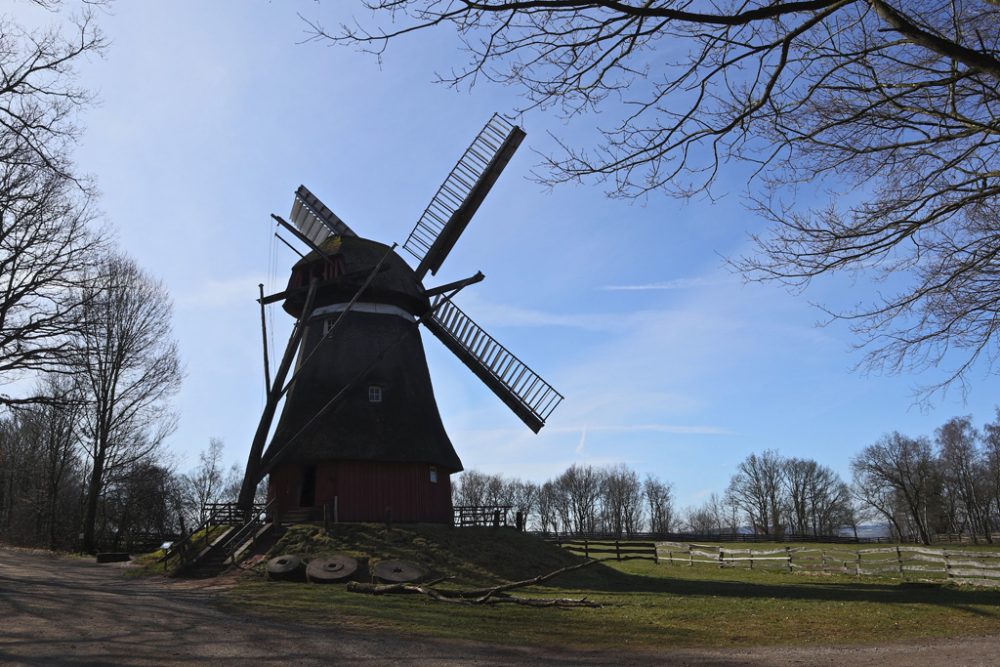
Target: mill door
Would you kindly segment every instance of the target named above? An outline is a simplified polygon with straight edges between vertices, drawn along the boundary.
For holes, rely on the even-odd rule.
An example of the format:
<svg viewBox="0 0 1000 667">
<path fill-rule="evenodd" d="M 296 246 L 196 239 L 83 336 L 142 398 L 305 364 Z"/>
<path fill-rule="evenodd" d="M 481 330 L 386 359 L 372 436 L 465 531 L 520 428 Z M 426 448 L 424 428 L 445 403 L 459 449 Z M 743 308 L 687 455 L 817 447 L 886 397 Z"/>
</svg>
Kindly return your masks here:
<svg viewBox="0 0 1000 667">
<path fill-rule="evenodd" d="M 303 468 L 300 486 L 300 492 L 299 507 L 312 507 L 315 505 L 316 477 L 317 470 L 315 465 L 308 465 Z"/>
</svg>

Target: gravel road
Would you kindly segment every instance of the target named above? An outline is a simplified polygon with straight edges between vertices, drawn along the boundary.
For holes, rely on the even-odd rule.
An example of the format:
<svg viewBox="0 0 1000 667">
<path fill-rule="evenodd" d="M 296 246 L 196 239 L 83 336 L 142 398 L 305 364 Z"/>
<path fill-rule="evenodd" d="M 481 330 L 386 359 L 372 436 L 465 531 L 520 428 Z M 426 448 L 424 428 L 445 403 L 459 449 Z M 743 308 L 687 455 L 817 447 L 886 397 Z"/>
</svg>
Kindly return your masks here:
<svg viewBox="0 0 1000 667">
<path fill-rule="evenodd" d="M 28 551 L 0 549 L 0 665 L 88 666 L 93 665 L 209 665 L 219 667 L 230 665 L 291 665 L 382 664 L 451 665 L 689 665 L 695 667 L 748 665 L 775 667 L 798 665 L 904 665 L 908 667 L 1000 665 L 1000 637 L 980 638 L 873 647 L 839 647 L 795 649 L 769 648 L 742 650 L 673 650 L 652 654 L 499 648 L 479 643 L 430 640 L 281 623 L 220 611 L 211 603 L 219 588 L 185 581 L 123 578 L 122 567 Z"/>
</svg>

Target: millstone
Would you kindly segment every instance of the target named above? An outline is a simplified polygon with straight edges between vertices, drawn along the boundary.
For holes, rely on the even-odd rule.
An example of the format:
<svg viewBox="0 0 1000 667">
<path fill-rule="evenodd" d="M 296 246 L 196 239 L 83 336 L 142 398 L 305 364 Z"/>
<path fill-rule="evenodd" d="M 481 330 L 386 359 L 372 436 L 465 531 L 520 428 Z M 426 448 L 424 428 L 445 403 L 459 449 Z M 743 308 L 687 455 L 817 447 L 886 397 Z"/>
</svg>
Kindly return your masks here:
<svg viewBox="0 0 1000 667">
<path fill-rule="evenodd" d="M 375 565 L 374 569 L 374 573 L 376 577 L 384 581 L 394 583 L 404 583 L 416 581 L 422 578 L 427 574 L 424 568 L 415 562 L 404 560 L 384 560 Z"/>
<path fill-rule="evenodd" d="M 276 580 L 301 580 L 303 561 L 296 555 L 280 555 L 268 561 L 267 568 L 268 578 Z"/>
<path fill-rule="evenodd" d="M 358 566 L 357 561 L 353 558 L 344 554 L 335 554 L 327 557 L 313 559 L 308 565 L 306 571 L 307 579 L 313 583 L 331 583 L 346 580 L 354 574 Z"/>
</svg>

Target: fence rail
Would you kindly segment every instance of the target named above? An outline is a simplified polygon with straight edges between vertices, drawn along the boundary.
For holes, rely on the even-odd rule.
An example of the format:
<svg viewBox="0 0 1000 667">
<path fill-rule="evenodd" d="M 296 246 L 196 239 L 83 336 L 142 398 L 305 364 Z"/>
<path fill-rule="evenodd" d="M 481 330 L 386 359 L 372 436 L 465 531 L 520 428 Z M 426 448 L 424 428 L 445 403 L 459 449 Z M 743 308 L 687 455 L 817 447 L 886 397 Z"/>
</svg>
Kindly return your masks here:
<svg viewBox="0 0 1000 667">
<path fill-rule="evenodd" d="M 1000 586 L 1000 551 L 975 551 L 901 545 L 851 550 L 845 549 L 786 546 L 782 548 L 761 550 L 726 548 L 718 545 L 674 542 L 657 542 L 658 561 L 680 566 L 709 565 L 722 568 L 777 569 L 793 572 L 807 572 L 836 573 L 860 576 L 894 576 L 900 578 L 914 578 L 991 586 Z"/>
<path fill-rule="evenodd" d="M 658 551 L 656 543 L 630 540 L 602 540 L 553 538 L 549 541 L 565 549 L 583 554 L 587 558 L 609 558 L 613 555 L 615 560 L 646 559 L 659 563 Z"/>
<path fill-rule="evenodd" d="M 479 526 L 494 527 L 509 526 L 509 516 L 513 507 L 509 505 L 490 505 L 486 506 L 453 506 L 453 526 L 458 527 L 470 527 Z"/>
<path fill-rule="evenodd" d="M 569 532 L 531 531 L 532 534 L 548 539 L 552 538 L 573 539 L 589 539 L 594 540 L 603 539 L 669 541 L 685 542 L 788 543 L 868 544 L 893 544 L 897 541 L 888 537 L 856 537 L 850 536 L 791 534 L 774 535 L 733 533 L 688 533 L 640 532 L 628 533 L 606 532 Z"/>
</svg>

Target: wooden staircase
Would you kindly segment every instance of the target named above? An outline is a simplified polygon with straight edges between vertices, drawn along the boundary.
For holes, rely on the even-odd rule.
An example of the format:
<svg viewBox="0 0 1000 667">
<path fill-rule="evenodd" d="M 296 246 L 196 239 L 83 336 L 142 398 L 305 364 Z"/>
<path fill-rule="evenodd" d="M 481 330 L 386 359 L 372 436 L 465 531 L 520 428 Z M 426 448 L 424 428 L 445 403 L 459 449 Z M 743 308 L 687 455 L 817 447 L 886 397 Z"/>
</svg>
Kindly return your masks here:
<svg viewBox="0 0 1000 667">
<path fill-rule="evenodd" d="M 275 523 L 266 521 L 270 506 L 255 506 L 249 514 L 239 511 L 235 504 L 216 504 L 206 520 L 188 536 L 172 545 L 166 552 L 162 560 L 166 564 L 170 558 L 177 557 L 178 563 L 173 571 L 174 576 L 204 578 L 216 576 L 248 555 L 253 546 L 270 532 Z M 224 526 L 225 530 L 208 544 L 205 537 L 213 526 Z"/>
</svg>

